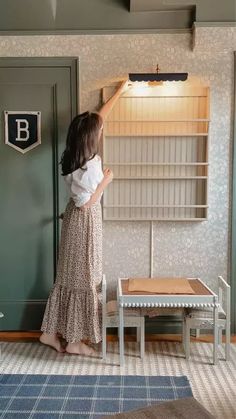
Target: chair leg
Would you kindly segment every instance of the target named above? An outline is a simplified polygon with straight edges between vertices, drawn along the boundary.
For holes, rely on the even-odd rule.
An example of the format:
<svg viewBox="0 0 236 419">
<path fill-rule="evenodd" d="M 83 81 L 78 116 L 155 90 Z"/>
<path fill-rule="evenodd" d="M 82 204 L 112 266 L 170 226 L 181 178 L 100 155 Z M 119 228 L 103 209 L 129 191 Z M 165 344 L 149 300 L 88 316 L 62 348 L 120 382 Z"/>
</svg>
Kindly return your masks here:
<svg viewBox="0 0 236 419">
<path fill-rule="evenodd" d="M 139 328 L 140 330 L 140 354 L 142 360 L 144 358 L 145 350 L 145 321 L 143 317 L 141 320 L 141 327 Z"/>
<path fill-rule="evenodd" d="M 222 344 L 223 340 L 222 335 L 222 328 L 219 328 L 219 334 L 218 338 L 219 340 L 219 344 Z"/>
<path fill-rule="evenodd" d="M 186 352 L 186 342 L 187 338 L 186 327 L 186 320 L 184 317 L 182 328 L 182 341 L 184 349 L 185 354 Z"/>
<path fill-rule="evenodd" d="M 225 340 L 225 358 L 227 362 L 230 358 L 230 322 L 226 322 Z"/>
<path fill-rule="evenodd" d="M 200 329 L 195 329 L 195 337 L 198 338 L 200 337 Z"/>
<path fill-rule="evenodd" d="M 137 327 L 136 330 L 136 340 L 139 344 L 140 343 L 141 335 L 141 327 Z"/>
<path fill-rule="evenodd" d="M 186 319 L 185 330 L 185 350 L 186 360 L 188 360 L 190 356 L 190 331 L 191 327 L 190 329 L 190 324 L 188 320 L 189 319 Z"/>
<path fill-rule="evenodd" d="M 219 338 L 219 334 L 218 317 L 218 306 L 215 306 L 213 309 L 213 319 L 214 335 L 213 352 L 213 364 L 216 365 L 217 365 L 218 361 L 218 354 Z"/>
<path fill-rule="evenodd" d="M 182 322 L 182 344 L 185 352 L 185 348 L 186 334 L 186 330 L 185 319 L 183 319 Z"/>
<path fill-rule="evenodd" d="M 106 358 L 107 347 L 106 338 L 106 326 L 104 325 L 102 329 L 102 357 L 104 361 Z"/>
</svg>

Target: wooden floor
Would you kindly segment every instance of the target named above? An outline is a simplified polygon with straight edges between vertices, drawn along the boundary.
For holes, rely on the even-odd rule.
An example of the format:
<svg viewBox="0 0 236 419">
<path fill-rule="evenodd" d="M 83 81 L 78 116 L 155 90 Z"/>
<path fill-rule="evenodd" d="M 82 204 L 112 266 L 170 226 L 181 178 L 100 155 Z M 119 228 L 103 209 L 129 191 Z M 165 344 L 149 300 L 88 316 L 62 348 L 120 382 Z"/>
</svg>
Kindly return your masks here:
<svg viewBox="0 0 236 419">
<path fill-rule="evenodd" d="M 37 341 L 42 332 L 0 332 L 0 341 L 6 341 L 10 342 L 11 341 L 27 342 Z M 145 341 L 170 341 L 177 342 L 182 340 L 182 336 L 177 334 L 145 334 Z M 202 342 L 213 342 L 213 335 L 204 335 L 202 334 L 199 338 L 191 337 L 191 341 Z M 126 341 L 135 341 L 136 337 L 131 335 L 126 335 L 125 338 Z M 117 341 L 118 339 L 116 335 L 109 335 L 108 338 L 109 341 Z M 231 337 L 231 343 L 236 343 L 236 334 Z"/>
</svg>

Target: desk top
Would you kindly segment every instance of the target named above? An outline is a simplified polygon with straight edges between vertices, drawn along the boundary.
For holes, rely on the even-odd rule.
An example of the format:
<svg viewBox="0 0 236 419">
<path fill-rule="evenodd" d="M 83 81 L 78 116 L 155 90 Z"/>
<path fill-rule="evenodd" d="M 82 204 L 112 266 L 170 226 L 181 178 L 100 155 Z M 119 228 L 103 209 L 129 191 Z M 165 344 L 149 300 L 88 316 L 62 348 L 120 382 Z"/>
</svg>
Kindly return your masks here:
<svg viewBox="0 0 236 419">
<path fill-rule="evenodd" d="M 193 294 L 157 294 L 143 291 L 139 292 L 135 291 L 131 292 L 128 291 L 128 278 L 119 278 L 118 285 L 118 301 L 120 307 L 181 307 L 218 307 L 218 296 L 212 291 L 198 278 L 187 278 L 192 288 L 196 292 Z"/>
<path fill-rule="evenodd" d="M 194 295 L 210 295 L 214 294 L 197 278 L 193 278 L 193 279 L 186 278 L 189 282 L 190 285 L 194 292 L 193 296 Z M 128 291 L 129 278 L 125 279 L 122 279 L 121 282 L 122 291 L 122 295 L 172 295 L 176 295 L 174 294 L 160 294 L 152 292 L 136 291 Z M 190 295 L 188 294 L 181 294 L 184 295 Z M 148 278 L 146 279 L 150 279 L 152 278 Z"/>
</svg>

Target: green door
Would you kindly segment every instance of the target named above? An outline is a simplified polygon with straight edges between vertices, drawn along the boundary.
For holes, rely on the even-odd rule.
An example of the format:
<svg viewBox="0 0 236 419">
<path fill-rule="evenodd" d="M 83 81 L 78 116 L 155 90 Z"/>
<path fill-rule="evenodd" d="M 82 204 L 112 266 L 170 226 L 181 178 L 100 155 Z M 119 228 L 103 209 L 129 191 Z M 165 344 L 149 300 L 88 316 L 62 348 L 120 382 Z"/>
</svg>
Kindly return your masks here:
<svg viewBox="0 0 236 419">
<path fill-rule="evenodd" d="M 60 174 L 59 159 L 64 148 L 67 129 L 72 118 L 76 113 L 76 97 L 77 93 L 76 82 L 76 60 L 70 59 L 7 59 L 0 59 L 0 110 L 2 115 L 0 122 L 0 277 L 0 309 L 5 316 L 0 325 L 1 330 L 39 330 L 47 297 L 55 279 L 57 253 L 60 228 L 59 214 L 64 210 L 67 199 L 66 189 Z M 5 111 L 32 111 L 41 112 L 41 143 L 23 154 L 14 148 L 5 143 L 5 128 L 4 115 Z M 22 126 L 22 139 L 24 135 L 24 126 Z"/>
</svg>

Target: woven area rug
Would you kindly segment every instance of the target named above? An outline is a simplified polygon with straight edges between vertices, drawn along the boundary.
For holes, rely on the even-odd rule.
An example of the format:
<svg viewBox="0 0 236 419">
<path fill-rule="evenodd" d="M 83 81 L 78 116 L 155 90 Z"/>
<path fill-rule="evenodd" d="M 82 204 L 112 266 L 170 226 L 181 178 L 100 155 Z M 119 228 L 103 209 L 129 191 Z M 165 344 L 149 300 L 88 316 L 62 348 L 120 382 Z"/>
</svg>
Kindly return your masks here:
<svg viewBox="0 0 236 419">
<path fill-rule="evenodd" d="M 227 363 L 224 359 L 224 348 L 220 347 L 219 361 L 217 365 L 212 365 L 213 344 L 200 342 L 192 344 L 190 361 L 185 359 L 181 342 L 171 342 L 161 341 L 159 342 L 146 342 L 144 359 L 140 358 L 139 345 L 135 342 L 125 342 L 125 365 L 121 368 L 119 364 L 119 347 L 117 342 L 108 344 L 107 358 L 105 362 L 99 357 L 80 357 L 76 355 L 60 354 L 48 347 L 37 342 L 2 342 L 2 358 L 0 364 L 0 374 L 34 374 L 57 375 L 101 375 L 114 376 L 118 375 L 143 376 L 188 376 L 194 398 L 212 414 L 216 419 L 236 419 L 236 388 L 235 384 L 236 370 L 236 344 L 231 344 L 231 357 Z"/>
<path fill-rule="evenodd" d="M 5 374 L 0 375 L 0 417 L 6 419 L 24 419 L 28 418 L 39 419 L 62 419 L 70 418 L 91 419 L 100 418 L 113 413 L 122 412 L 154 404 L 165 401 L 188 397 L 192 396 L 191 388 L 188 380 L 186 376 L 110 376 L 102 375 L 98 376 L 58 375 Z"/>
</svg>

